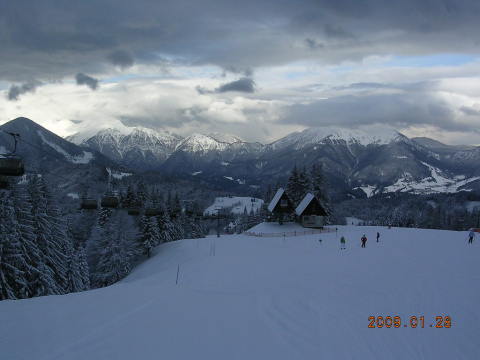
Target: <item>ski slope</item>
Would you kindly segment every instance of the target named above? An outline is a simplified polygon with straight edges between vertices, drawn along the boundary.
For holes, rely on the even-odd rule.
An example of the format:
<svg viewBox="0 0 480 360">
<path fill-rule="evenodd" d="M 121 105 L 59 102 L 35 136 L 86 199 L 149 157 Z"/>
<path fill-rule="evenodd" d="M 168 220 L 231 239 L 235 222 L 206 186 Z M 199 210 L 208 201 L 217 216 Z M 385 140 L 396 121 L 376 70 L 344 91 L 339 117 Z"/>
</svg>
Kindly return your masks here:
<svg viewBox="0 0 480 360">
<path fill-rule="evenodd" d="M 214 203 L 204 210 L 204 215 L 216 215 L 219 208 L 229 210 L 230 213 L 235 214 L 243 214 L 246 209 L 248 215 L 253 210 L 254 213 L 256 213 L 260 210 L 262 206 L 264 201 L 261 199 L 249 197 L 241 197 L 232 196 L 228 197 L 216 197 Z"/>
<path fill-rule="evenodd" d="M 262 238 L 234 235 L 168 243 L 157 248 L 153 257 L 135 269 L 131 275 L 116 285 L 81 293 L 24 300 L 0 302 L 0 351 L 2 359 L 71 360 L 191 359 L 226 360 L 262 359 L 288 360 L 349 359 L 478 359 L 480 354 L 480 265 L 480 238 L 469 247 L 466 243 L 466 232 L 370 227 L 338 226 L 338 233 L 285 238 Z M 410 315 L 425 316 L 426 328 L 367 328 L 370 315 L 400 315 L 404 324 Z M 433 318 L 440 315 L 450 315 L 453 323 L 450 329 L 429 328 Z M 347 250 L 339 251 L 339 235 L 347 238 Z M 364 232 L 369 239 L 365 250 L 360 248 L 359 239 Z M 378 245 L 373 239 L 378 230 L 382 234 Z M 180 265 L 178 285 L 175 285 L 178 265 Z"/>
</svg>

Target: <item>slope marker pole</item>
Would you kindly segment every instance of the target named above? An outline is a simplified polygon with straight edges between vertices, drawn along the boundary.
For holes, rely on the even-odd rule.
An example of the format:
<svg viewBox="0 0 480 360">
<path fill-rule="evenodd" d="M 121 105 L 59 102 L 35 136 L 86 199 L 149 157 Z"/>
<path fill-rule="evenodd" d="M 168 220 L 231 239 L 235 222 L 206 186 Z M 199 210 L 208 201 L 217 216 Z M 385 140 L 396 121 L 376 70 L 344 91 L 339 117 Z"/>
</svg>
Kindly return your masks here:
<svg viewBox="0 0 480 360">
<path fill-rule="evenodd" d="M 177 270 L 176 281 L 176 285 L 178 285 L 179 275 L 180 266 L 178 263 Z"/>
</svg>

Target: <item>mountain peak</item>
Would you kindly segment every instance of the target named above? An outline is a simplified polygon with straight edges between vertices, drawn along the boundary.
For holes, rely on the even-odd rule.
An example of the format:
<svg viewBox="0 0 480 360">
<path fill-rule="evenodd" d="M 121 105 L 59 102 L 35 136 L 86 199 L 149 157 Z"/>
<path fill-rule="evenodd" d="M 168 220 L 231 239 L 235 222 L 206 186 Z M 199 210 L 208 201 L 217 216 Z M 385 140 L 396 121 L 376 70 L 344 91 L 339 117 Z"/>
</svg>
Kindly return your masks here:
<svg viewBox="0 0 480 360">
<path fill-rule="evenodd" d="M 194 133 L 184 139 L 177 145 L 176 150 L 180 150 L 190 152 L 202 152 L 216 150 L 222 150 L 229 144 L 227 143 L 221 142 L 210 136 L 198 133 Z"/>
<path fill-rule="evenodd" d="M 229 134 L 225 134 L 217 132 L 213 132 L 206 135 L 214 139 L 219 142 L 223 142 L 226 143 L 231 144 L 239 142 L 243 142 L 243 140 L 237 136 Z"/>
<path fill-rule="evenodd" d="M 294 146 L 297 150 L 309 145 L 324 143 L 328 141 L 333 142 L 344 141 L 348 144 L 370 145 L 368 144 L 382 145 L 407 140 L 409 139 L 393 128 L 385 127 L 377 127 L 373 129 L 350 129 L 339 127 L 311 127 L 299 132 L 292 133 L 279 140 L 276 141 L 270 145 L 275 148 L 280 148 L 290 146 Z"/>
</svg>

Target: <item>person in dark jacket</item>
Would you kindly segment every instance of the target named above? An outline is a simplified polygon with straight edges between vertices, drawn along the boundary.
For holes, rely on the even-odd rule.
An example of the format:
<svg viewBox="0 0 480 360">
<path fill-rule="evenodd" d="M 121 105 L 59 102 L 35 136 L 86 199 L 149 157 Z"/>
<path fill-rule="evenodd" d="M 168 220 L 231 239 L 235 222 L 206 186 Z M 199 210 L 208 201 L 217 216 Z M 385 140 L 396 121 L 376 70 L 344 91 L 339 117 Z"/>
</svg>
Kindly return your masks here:
<svg viewBox="0 0 480 360">
<path fill-rule="evenodd" d="M 468 242 L 469 244 L 473 244 L 473 241 L 475 234 L 473 230 L 472 229 L 469 233 L 469 238 Z"/>
<path fill-rule="evenodd" d="M 364 248 L 366 247 L 367 238 L 365 234 L 364 234 L 361 239 L 361 247 Z"/>
<path fill-rule="evenodd" d="M 376 237 L 376 242 L 378 243 L 379 242 L 380 234 L 381 233 L 377 232 Z"/>
</svg>

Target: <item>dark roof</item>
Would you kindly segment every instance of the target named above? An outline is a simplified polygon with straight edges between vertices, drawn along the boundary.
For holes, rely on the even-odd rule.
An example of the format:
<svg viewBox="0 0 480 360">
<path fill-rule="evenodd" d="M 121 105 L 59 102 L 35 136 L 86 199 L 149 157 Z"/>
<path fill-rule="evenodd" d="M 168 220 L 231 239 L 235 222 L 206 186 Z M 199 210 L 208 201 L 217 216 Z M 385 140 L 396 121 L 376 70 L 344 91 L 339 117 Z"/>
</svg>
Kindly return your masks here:
<svg viewBox="0 0 480 360">
<path fill-rule="evenodd" d="M 312 193 L 307 193 L 295 210 L 295 211 L 298 216 L 307 215 L 311 215 L 326 216 L 327 214 L 325 210 L 316 197 Z"/>
</svg>

